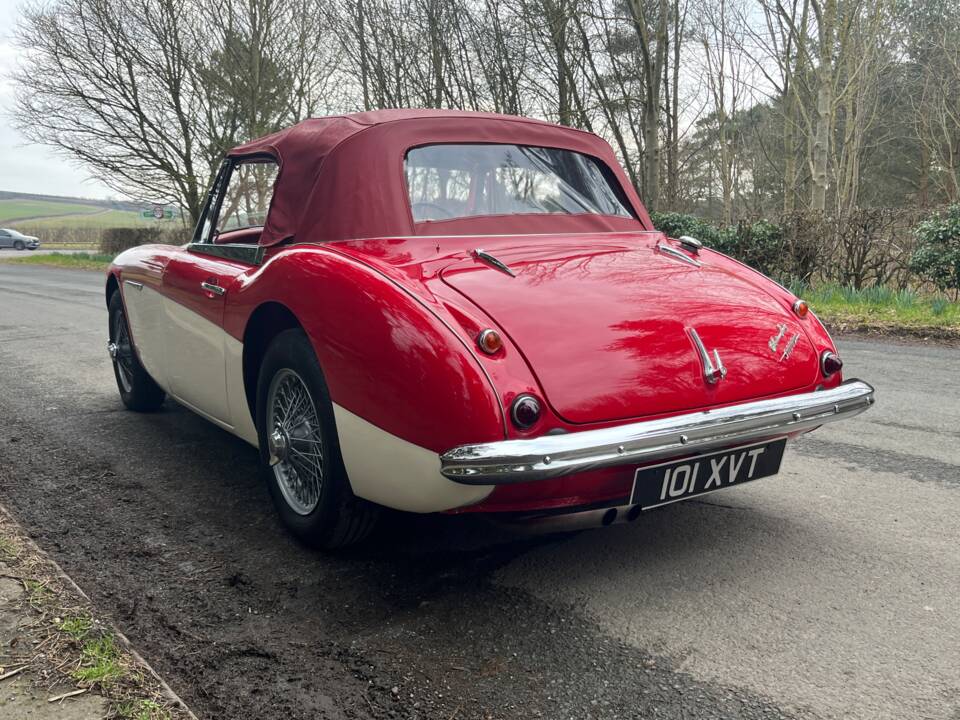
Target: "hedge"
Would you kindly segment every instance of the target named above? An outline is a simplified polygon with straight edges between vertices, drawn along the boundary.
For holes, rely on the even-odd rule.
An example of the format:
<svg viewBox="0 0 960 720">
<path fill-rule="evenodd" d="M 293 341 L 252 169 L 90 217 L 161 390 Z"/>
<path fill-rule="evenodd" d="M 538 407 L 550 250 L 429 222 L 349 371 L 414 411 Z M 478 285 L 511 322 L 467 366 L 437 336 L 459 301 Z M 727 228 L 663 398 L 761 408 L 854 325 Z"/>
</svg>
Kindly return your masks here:
<svg viewBox="0 0 960 720">
<path fill-rule="evenodd" d="M 108 228 L 102 231 L 100 242 L 100 253 L 115 255 L 127 249 L 146 244 L 181 244 L 188 241 L 189 231 L 163 229 L 156 227 L 139 227 L 135 228 Z"/>
<path fill-rule="evenodd" d="M 930 210 L 914 209 L 865 208 L 838 215 L 809 212 L 791 213 L 772 220 L 761 219 L 732 226 L 718 226 L 695 216 L 677 213 L 653 213 L 654 226 L 673 237 L 686 234 L 696 237 L 706 245 L 729 255 L 786 284 L 794 282 L 827 282 L 856 289 L 887 285 L 899 290 L 931 280 L 932 276 L 920 274 L 920 266 L 912 261 L 920 237 L 914 229 L 929 219 Z"/>
</svg>

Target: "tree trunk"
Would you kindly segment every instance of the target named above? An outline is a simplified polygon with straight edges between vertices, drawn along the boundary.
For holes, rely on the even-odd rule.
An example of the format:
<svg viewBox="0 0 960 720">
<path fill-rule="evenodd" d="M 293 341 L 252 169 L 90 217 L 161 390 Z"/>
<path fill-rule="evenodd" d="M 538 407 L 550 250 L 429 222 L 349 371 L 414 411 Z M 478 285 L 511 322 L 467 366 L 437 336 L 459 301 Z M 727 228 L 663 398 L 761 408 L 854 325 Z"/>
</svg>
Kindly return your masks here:
<svg viewBox="0 0 960 720">
<path fill-rule="evenodd" d="M 797 156 L 795 125 L 795 115 L 793 93 L 793 89 L 791 85 L 784 95 L 784 112 L 783 135 L 784 157 L 783 192 L 783 210 L 785 214 L 794 213 L 796 205 Z"/>
<path fill-rule="evenodd" d="M 837 0 L 826 0 L 819 18 L 820 57 L 817 72 L 816 119 L 813 143 L 811 170 L 812 183 L 810 207 L 813 211 L 824 212 L 826 208 L 826 198 L 829 181 L 830 140 L 833 128 L 833 61 L 834 39 L 837 10 Z"/>
</svg>

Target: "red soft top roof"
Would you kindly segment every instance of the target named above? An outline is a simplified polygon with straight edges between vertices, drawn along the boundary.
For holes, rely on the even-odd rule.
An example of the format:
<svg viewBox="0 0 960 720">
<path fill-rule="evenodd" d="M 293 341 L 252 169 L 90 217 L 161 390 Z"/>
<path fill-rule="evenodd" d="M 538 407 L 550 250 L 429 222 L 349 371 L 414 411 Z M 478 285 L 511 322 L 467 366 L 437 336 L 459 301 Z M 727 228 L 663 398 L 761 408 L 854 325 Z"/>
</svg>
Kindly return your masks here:
<svg viewBox="0 0 960 720">
<path fill-rule="evenodd" d="M 274 158 L 281 167 L 260 244 L 270 246 L 292 237 L 301 242 L 416 235 L 610 231 L 651 228 L 649 217 L 608 144 L 594 134 L 537 120 L 496 114 L 460 111 L 415 109 L 411 110 L 385 110 L 309 119 L 283 130 L 236 147 L 227 154 L 234 158 L 264 155 Z M 405 154 L 413 146 L 445 143 L 503 143 L 562 148 L 597 157 L 612 169 L 639 220 L 597 215 L 547 215 L 484 216 L 414 223 L 409 209 L 403 165 Z"/>
</svg>

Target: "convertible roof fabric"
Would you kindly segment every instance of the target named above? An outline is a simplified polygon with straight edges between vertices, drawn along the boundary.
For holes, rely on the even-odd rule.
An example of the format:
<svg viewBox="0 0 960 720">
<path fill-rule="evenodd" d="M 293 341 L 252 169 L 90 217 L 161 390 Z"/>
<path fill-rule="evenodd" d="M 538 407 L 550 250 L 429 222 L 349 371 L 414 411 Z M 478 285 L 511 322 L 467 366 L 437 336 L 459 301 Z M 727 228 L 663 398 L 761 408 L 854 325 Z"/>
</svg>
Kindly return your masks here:
<svg viewBox="0 0 960 720">
<path fill-rule="evenodd" d="M 356 114 L 309 119 L 287 129 L 233 148 L 227 155 L 233 158 L 268 155 L 280 165 L 274 194 L 260 242 L 267 247 L 291 238 L 303 243 L 392 236 L 587 232 L 651 229 L 648 214 L 607 142 L 590 133 L 531 119 L 494 114 L 443 110 L 383 110 Z M 414 223 L 409 206 L 404 173 L 404 155 L 411 147 L 444 143 L 502 143 L 567 149 L 595 157 L 611 168 L 638 219 L 590 214 L 528 214 L 470 217 Z"/>
</svg>

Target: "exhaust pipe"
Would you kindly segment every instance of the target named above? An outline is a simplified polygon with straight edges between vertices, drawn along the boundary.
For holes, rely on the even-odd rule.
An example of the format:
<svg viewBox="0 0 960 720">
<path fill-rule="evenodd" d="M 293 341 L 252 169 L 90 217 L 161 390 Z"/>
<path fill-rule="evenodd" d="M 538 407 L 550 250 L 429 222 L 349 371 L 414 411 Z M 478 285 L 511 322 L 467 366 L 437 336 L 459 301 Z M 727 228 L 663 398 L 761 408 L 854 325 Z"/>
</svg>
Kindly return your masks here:
<svg viewBox="0 0 960 720">
<path fill-rule="evenodd" d="M 558 532 L 591 529 L 626 523 L 635 521 L 641 514 L 641 509 L 639 505 L 626 505 L 616 507 L 604 508 L 575 512 L 548 514 L 511 516 L 500 518 L 500 522 L 521 527 L 538 532 Z"/>
</svg>

